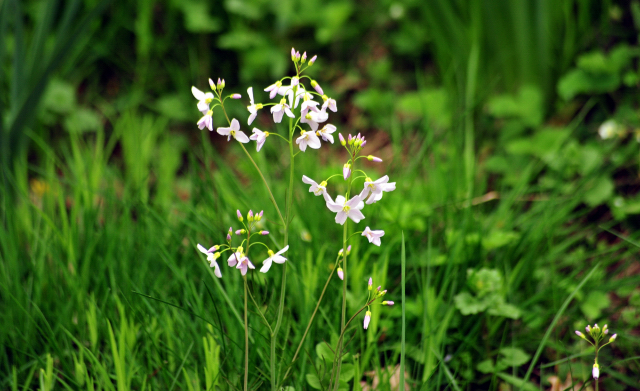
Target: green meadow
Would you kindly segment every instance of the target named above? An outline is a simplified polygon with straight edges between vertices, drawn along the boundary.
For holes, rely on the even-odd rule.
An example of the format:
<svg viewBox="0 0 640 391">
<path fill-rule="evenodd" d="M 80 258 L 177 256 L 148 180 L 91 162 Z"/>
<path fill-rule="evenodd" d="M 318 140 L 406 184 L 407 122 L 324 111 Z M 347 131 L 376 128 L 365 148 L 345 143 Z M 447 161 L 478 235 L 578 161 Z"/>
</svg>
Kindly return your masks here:
<svg viewBox="0 0 640 391">
<path fill-rule="evenodd" d="M 635 390 L 640 388 L 640 1 L 478 1 L 235 0 L 215 1 L 0 0 L 0 386 L 4 390 L 189 390 L 243 390 L 245 365 L 244 280 L 240 272 L 227 266 L 228 252 L 219 257 L 221 280 L 195 245 L 225 244 L 228 228 L 241 229 L 235 212 L 265 211 L 259 227 L 271 233 L 258 240 L 280 250 L 285 233 L 257 166 L 279 205 L 289 205 L 286 293 L 277 342 L 271 355 L 270 324 L 277 319 L 284 266 L 275 264 L 267 274 L 258 272 L 267 252 L 257 249 L 245 281 L 251 296 L 248 308 L 248 390 L 328 390 L 332 364 L 341 359 L 338 390 Z M 269 137 L 259 153 L 254 143 L 245 144 L 252 163 L 238 143 L 216 133 L 215 128 L 229 126 L 222 110 L 213 109 L 213 131 L 197 128 L 201 114 L 190 87 L 209 92 L 208 79 L 225 79 L 225 95 L 238 92 L 243 98 L 225 100 L 226 113 L 249 135 L 252 127 L 287 136 L 288 120 L 275 124 L 267 106 L 248 127 L 249 86 L 258 102 L 270 102 L 265 88 L 285 76 L 295 76 L 290 47 L 318 58 L 306 72 L 339 107 L 328 121 L 337 127 L 334 143 L 296 155 L 291 187 L 289 147 L 281 138 Z M 386 231 L 379 248 L 358 235 L 351 239 L 345 306 L 352 315 L 366 302 L 370 276 L 395 306 L 372 305 L 369 327 L 363 330 L 363 312 L 345 330 L 343 358 L 335 358 L 340 333 L 343 284 L 333 270 L 344 235 L 334 213 L 301 182 L 302 175 L 317 179 L 341 174 L 329 187 L 334 194 L 346 193 L 342 172 L 347 156 L 336 134 L 366 136 L 363 154 L 380 157 L 384 162 L 358 161 L 374 180 L 386 174 L 397 188 L 364 210 L 364 222 L 347 224 L 348 235 L 369 227 Z M 596 350 L 574 332 L 596 323 L 618 337 L 598 353 L 599 379 L 592 378 Z"/>
</svg>

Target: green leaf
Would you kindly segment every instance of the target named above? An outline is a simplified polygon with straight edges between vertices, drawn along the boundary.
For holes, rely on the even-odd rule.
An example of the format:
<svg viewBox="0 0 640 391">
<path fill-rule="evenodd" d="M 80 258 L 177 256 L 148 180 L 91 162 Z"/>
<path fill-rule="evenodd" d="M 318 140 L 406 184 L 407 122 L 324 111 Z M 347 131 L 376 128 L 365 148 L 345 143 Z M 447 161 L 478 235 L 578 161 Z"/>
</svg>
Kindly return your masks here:
<svg viewBox="0 0 640 391">
<path fill-rule="evenodd" d="M 482 238 L 482 244 L 484 248 L 488 250 L 492 250 L 509 244 L 518 241 L 521 235 L 516 232 L 512 231 L 508 231 L 492 230 L 488 236 Z"/>
<path fill-rule="evenodd" d="M 355 373 L 355 368 L 353 364 L 342 364 L 341 368 L 340 377 L 340 381 L 343 382 L 347 382 L 353 378 Z"/>
<path fill-rule="evenodd" d="M 403 94 L 396 103 L 396 110 L 400 115 L 419 118 L 425 117 L 427 121 L 435 127 L 441 129 L 445 129 L 450 128 L 452 120 L 449 98 L 447 92 L 443 87 L 436 89 L 429 89 L 418 92 L 410 92 Z"/>
<path fill-rule="evenodd" d="M 611 179 L 605 176 L 602 176 L 598 178 L 589 182 L 587 190 L 583 194 L 583 198 L 586 204 L 593 207 L 604 203 L 610 199 L 613 195 L 614 191 L 614 185 Z"/>
<path fill-rule="evenodd" d="M 521 312 L 518 308 L 513 305 L 504 302 L 504 299 L 500 298 L 500 300 L 494 301 L 489 307 L 487 312 L 492 315 L 505 317 L 512 319 L 517 319 L 521 317 Z"/>
<path fill-rule="evenodd" d="M 518 367 L 529 362 L 531 356 L 521 349 L 519 348 L 508 347 L 500 348 L 500 352 L 503 357 L 498 360 L 498 365 L 504 365 L 507 367 Z"/>
<path fill-rule="evenodd" d="M 316 345 L 316 352 L 319 358 L 324 359 L 325 362 L 329 363 L 333 362 L 334 358 L 334 354 L 329 347 L 325 342 L 321 342 Z"/>
<path fill-rule="evenodd" d="M 211 16 L 207 2 L 201 1 L 191 2 L 193 1 L 176 1 L 176 5 L 182 10 L 186 30 L 193 33 L 208 33 L 217 32 L 222 29 L 222 25 L 219 19 Z"/>
<path fill-rule="evenodd" d="M 72 112 L 76 106 L 76 98 L 75 89 L 73 85 L 67 82 L 56 79 L 52 79 L 44 94 L 42 104 L 44 108 L 55 113 L 62 114 L 67 114 Z"/>
<path fill-rule="evenodd" d="M 528 85 L 520 88 L 517 95 L 505 94 L 496 96 L 490 99 L 487 106 L 489 113 L 497 117 L 504 118 L 508 118 L 513 117 L 521 119 L 527 126 L 537 126 L 542 123 L 544 115 L 544 98 L 541 90 L 535 86 Z"/>
<path fill-rule="evenodd" d="M 306 374 L 306 378 L 307 382 L 312 388 L 317 389 L 321 389 L 321 386 L 319 378 L 314 374 Z"/>
<path fill-rule="evenodd" d="M 467 284 L 480 298 L 488 294 L 502 290 L 503 284 L 503 278 L 501 272 L 496 269 L 491 269 L 483 268 L 479 270 L 467 269 Z"/>
<path fill-rule="evenodd" d="M 599 291 L 591 291 L 587 296 L 582 303 L 580 307 L 581 310 L 588 319 L 593 320 L 597 319 L 601 314 L 602 310 L 610 306 L 611 303 L 607 294 L 603 292 Z"/>
<path fill-rule="evenodd" d="M 486 359 L 477 364 L 476 369 L 481 372 L 486 374 L 495 372 L 495 367 L 492 360 L 490 359 Z"/>
<path fill-rule="evenodd" d="M 616 90 L 620 84 L 620 75 L 608 73 L 602 74 L 591 74 L 582 69 L 574 69 L 563 76 L 558 83 L 557 90 L 559 95 L 565 100 L 569 100 L 581 93 L 597 93 L 610 92 Z"/>
<path fill-rule="evenodd" d="M 65 119 L 64 124 L 66 130 L 71 133 L 79 133 L 99 130 L 102 126 L 102 122 L 100 116 L 92 110 L 84 108 L 80 108 L 75 110 Z"/>
<path fill-rule="evenodd" d="M 454 297 L 454 302 L 457 309 L 464 315 L 476 314 L 483 311 L 488 307 L 487 303 L 478 299 L 467 292 L 462 292 Z"/>
<path fill-rule="evenodd" d="M 539 391 L 538 387 L 530 383 L 526 382 L 522 379 L 505 373 L 499 373 L 496 375 L 506 382 L 520 389 L 527 391 Z"/>
</svg>

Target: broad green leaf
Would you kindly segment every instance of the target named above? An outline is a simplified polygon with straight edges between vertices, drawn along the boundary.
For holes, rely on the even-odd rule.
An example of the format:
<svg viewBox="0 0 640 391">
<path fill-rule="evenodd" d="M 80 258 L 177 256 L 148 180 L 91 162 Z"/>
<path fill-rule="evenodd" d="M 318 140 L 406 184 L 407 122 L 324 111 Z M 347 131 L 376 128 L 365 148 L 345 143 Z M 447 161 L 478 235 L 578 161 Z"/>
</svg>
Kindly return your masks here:
<svg viewBox="0 0 640 391">
<path fill-rule="evenodd" d="M 306 374 L 306 378 L 307 382 L 312 388 L 317 389 L 321 389 L 321 386 L 319 378 L 314 374 Z"/>
<path fill-rule="evenodd" d="M 464 315 L 476 314 L 483 311 L 487 308 L 487 304 L 485 302 L 478 299 L 467 292 L 462 292 L 454 297 L 454 302 L 457 309 Z"/>
<path fill-rule="evenodd" d="M 611 304 L 608 296 L 606 293 L 599 291 L 591 291 L 583 301 L 580 306 L 580 309 L 589 320 L 596 320 L 601 314 L 603 309 L 608 308 Z"/>
<path fill-rule="evenodd" d="M 604 203 L 610 199 L 613 195 L 614 191 L 614 185 L 610 177 L 602 176 L 594 180 L 590 181 L 588 189 L 583 193 L 583 198 L 586 204 L 593 207 Z"/>
<path fill-rule="evenodd" d="M 518 367 L 530 361 L 531 356 L 521 349 L 519 348 L 508 347 L 500 348 L 500 352 L 503 357 L 499 359 L 498 363 L 505 365 L 508 367 Z"/>
<path fill-rule="evenodd" d="M 488 373 L 492 373 L 495 371 L 495 367 L 492 360 L 490 359 L 486 359 L 477 364 L 476 369 L 481 372 L 486 374 Z"/>
</svg>

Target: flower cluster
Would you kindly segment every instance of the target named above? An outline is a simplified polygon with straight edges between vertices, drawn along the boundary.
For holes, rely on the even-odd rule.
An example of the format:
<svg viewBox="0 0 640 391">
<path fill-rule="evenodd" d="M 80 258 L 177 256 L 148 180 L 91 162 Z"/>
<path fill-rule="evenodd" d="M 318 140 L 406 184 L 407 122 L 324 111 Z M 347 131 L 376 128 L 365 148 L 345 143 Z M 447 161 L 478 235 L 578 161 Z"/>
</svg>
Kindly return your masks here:
<svg viewBox="0 0 640 391">
<path fill-rule="evenodd" d="M 592 327 L 588 324 L 585 329 L 586 329 L 587 335 L 586 335 L 581 332 L 576 330 L 575 333 L 581 338 L 588 342 L 596 348 L 596 355 L 592 371 L 592 375 L 594 379 L 598 379 L 600 375 L 600 371 L 597 356 L 600 349 L 605 346 L 615 341 L 617 337 L 617 334 L 613 334 L 608 340 L 609 341 L 601 345 L 600 343 L 605 340 L 608 333 L 608 326 L 605 324 L 602 329 L 596 324 Z M 588 335 L 591 338 L 587 338 Z"/>
<path fill-rule="evenodd" d="M 371 319 L 370 305 L 378 299 L 386 295 L 387 290 L 381 290 L 381 286 L 378 286 L 374 292 L 373 287 L 373 281 L 371 276 L 368 281 L 368 291 L 367 310 L 365 314 L 363 328 L 367 330 Z M 380 305 L 386 306 L 390 306 L 394 305 L 394 301 L 382 301 Z"/>
<path fill-rule="evenodd" d="M 237 209 L 237 215 L 239 222 L 245 227 L 234 231 L 232 227 L 229 228 L 226 238 L 227 244 L 215 245 L 208 249 L 199 244 L 197 246 L 198 250 L 206 255 L 211 267 L 214 267 L 214 273 L 218 278 L 222 277 L 217 260 L 224 252 L 231 251 L 231 254 L 227 261 L 229 267 L 234 267 L 240 270 L 243 277 L 249 269 L 256 269 L 247 254 L 251 246 L 258 244 L 267 247 L 268 258 L 263 261 L 263 265 L 260 271 L 266 273 L 270 268 L 273 262 L 280 264 L 284 263 L 287 259 L 281 255 L 288 250 L 288 246 L 275 253 L 263 243 L 259 242 L 250 243 L 252 237 L 256 235 L 267 235 L 270 233 L 265 230 L 258 230 L 256 226 L 257 222 L 261 221 L 263 215 L 263 211 L 254 215 L 254 213 L 250 210 L 247 215 L 246 222 L 241 212 Z M 232 246 L 232 234 L 242 237 L 241 243 L 237 247 Z"/>
</svg>

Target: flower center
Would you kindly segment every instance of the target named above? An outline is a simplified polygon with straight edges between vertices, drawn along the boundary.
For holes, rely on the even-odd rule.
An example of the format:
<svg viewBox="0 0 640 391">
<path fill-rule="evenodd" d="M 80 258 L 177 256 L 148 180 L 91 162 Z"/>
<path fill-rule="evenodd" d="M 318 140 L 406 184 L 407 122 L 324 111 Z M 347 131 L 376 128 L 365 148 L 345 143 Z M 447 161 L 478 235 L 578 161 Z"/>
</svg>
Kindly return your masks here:
<svg viewBox="0 0 640 391">
<path fill-rule="evenodd" d="M 235 138 L 235 133 L 237 133 L 233 130 L 231 130 L 230 133 L 231 136 Z"/>
</svg>

